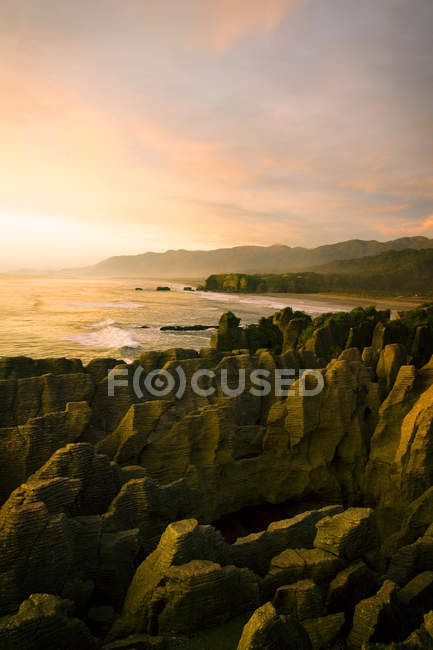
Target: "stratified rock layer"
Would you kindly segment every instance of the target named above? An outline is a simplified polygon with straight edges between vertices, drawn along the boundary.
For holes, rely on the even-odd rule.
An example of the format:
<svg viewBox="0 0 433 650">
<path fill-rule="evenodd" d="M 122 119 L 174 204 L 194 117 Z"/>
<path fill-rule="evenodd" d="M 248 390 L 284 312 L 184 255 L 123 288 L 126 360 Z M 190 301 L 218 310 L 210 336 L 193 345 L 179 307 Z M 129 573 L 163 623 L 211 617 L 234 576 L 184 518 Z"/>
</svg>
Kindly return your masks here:
<svg viewBox="0 0 433 650">
<path fill-rule="evenodd" d="M 311 318 L 289 308 L 244 329 L 233 314 L 225 314 L 209 349 L 147 352 L 129 366 L 114 359 L 98 359 L 84 367 L 79 360 L 0 359 L 0 646 L 7 648 L 91 648 L 103 644 L 108 648 L 218 648 L 218 634 L 227 636 L 226 648 L 429 647 L 433 629 L 433 412 L 433 309 L 427 306 L 389 320 L 389 314 L 369 308 Z M 173 393 L 154 395 L 142 382 L 134 388 L 133 376 L 141 368 L 143 374 L 162 368 L 176 377 L 185 376 L 185 394 L 178 400 Z M 324 389 L 310 395 L 314 380 L 296 378 L 290 395 L 278 394 L 276 372 L 305 368 L 316 369 Z M 262 395 L 251 373 L 267 372 L 271 390 Z M 118 370 L 127 371 L 128 383 L 109 394 L 111 381 Z M 190 385 L 195 371 L 213 370 L 215 377 L 201 379 L 199 392 Z M 235 390 L 244 372 L 246 387 Z M 223 376 L 232 391 L 223 390 Z"/>
</svg>

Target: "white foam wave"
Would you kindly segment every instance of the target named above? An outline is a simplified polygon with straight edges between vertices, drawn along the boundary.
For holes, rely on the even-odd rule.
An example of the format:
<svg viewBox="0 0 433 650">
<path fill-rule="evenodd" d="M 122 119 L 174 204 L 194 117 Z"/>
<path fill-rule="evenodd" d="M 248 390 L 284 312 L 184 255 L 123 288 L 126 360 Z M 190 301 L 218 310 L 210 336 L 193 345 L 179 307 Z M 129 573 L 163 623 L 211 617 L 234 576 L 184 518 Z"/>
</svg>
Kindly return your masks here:
<svg viewBox="0 0 433 650">
<path fill-rule="evenodd" d="M 275 298 L 263 296 L 251 295 L 247 296 L 243 295 L 229 293 L 207 292 L 196 292 L 196 294 L 203 298 L 210 300 L 227 303 L 253 304 L 259 306 L 265 306 L 277 309 L 282 309 L 290 304 L 290 300 L 284 301 L 276 301 Z"/>
<path fill-rule="evenodd" d="M 124 329 L 111 326 L 107 326 L 97 331 L 84 334 L 79 334 L 68 339 L 85 346 L 98 347 L 109 349 L 115 349 L 123 347 L 133 348 L 137 348 L 141 347 L 139 342 L 135 339 L 131 333 Z"/>
<path fill-rule="evenodd" d="M 309 301 L 304 299 L 292 297 L 285 299 L 278 299 L 274 296 L 237 294 L 212 292 L 195 292 L 199 297 L 217 302 L 254 305 L 256 307 L 267 307 L 271 309 L 280 310 L 288 306 L 292 307 L 295 310 L 303 311 L 309 314 L 318 314 L 328 312 L 346 311 L 348 308 L 325 301 Z"/>
<path fill-rule="evenodd" d="M 194 294 L 202 298 L 209 300 L 221 302 L 239 302 L 239 296 L 235 294 L 229 294 L 213 292 L 204 292 L 198 291 Z"/>
</svg>

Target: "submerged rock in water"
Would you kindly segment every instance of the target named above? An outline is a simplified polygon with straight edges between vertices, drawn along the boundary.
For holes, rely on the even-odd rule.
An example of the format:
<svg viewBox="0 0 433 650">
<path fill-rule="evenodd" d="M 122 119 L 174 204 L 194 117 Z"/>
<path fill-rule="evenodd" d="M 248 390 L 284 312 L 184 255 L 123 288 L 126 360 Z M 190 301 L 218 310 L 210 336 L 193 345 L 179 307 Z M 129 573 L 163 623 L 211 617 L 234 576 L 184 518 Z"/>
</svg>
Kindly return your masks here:
<svg viewBox="0 0 433 650">
<path fill-rule="evenodd" d="M 193 331 L 203 331 L 211 329 L 218 329 L 218 325 L 203 325 L 197 324 L 199 325 L 169 325 L 160 327 L 160 331 L 186 331 L 184 332 Z"/>
</svg>

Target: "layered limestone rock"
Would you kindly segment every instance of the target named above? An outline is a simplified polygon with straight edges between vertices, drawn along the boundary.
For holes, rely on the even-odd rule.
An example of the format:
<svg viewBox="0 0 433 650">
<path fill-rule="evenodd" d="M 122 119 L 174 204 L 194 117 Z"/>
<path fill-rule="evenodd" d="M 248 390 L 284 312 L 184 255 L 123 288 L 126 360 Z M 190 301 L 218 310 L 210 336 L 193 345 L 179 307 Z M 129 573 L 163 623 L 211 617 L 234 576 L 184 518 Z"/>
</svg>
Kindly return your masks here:
<svg viewBox="0 0 433 650">
<path fill-rule="evenodd" d="M 68 373 L 79 373 L 83 371 L 83 366 L 81 360 L 77 359 L 56 358 L 34 359 L 22 356 L 23 357 L 0 357 L 0 380 L 7 379 L 19 379 L 31 377 L 35 377 L 49 373 L 58 375 Z"/>
<path fill-rule="evenodd" d="M 324 608 L 323 597 L 321 591 L 314 581 L 310 579 L 306 579 L 291 584 L 280 587 L 276 590 L 273 601 L 273 605 L 279 614 L 289 614 L 301 621 L 308 619 L 317 618 L 321 617 L 324 612 Z"/>
<path fill-rule="evenodd" d="M 293 313 L 292 309 L 288 307 L 275 314 L 273 318 L 273 322 L 279 329 L 283 337 L 281 350 L 283 354 L 290 350 L 294 350 L 300 345 L 301 345 L 305 337 L 305 330 L 313 325 L 310 317 L 300 312 Z"/>
<path fill-rule="evenodd" d="M 380 352 L 379 358 L 376 369 L 378 380 L 384 394 L 387 394 L 392 388 L 399 371 L 400 367 L 407 363 L 407 352 L 405 346 L 400 344 L 390 344 L 385 346 Z"/>
<path fill-rule="evenodd" d="M 48 478 L 61 454 L 57 454 L 54 463 L 47 463 L 40 476 L 36 475 L 13 492 L 0 511 L 0 614 L 12 613 L 25 598 L 39 591 L 72 598 L 80 607 L 84 607 L 94 591 L 110 603 L 117 603 L 122 599 L 134 572 L 133 560 L 139 548 L 138 530 L 125 530 L 107 534 L 103 529 L 103 520 L 100 515 L 82 514 L 105 508 L 109 491 L 104 495 L 97 479 L 104 480 L 105 472 L 98 475 L 98 464 L 89 467 L 95 470 L 95 476 L 80 475 L 83 469 L 82 456 L 78 453 L 79 463 L 60 464 L 62 471 L 57 472 L 55 477 Z M 94 496 L 89 502 L 87 496 Z"/>
<path fill-rule="evenodd" d="M 426 571 L 417 575 L 398 592 L 398 599 L 401 611 L 404 615 L 410 629 L 417 627 L 422 620 L 424 613 L 431 610 L 433 606 L 433 571 Z"/>
<path fill-rule="evenodd" d="M 378 399 L 377 383 L 373 382 L 369 370 L 360 362 L 336 361 L 331 363 L 324 376 L 325 388 L 316 398 L 300 394 L 299 383 L 294 385 L 295 395 L 269 402 L 248 392 L 240 397 L 219 397 L 217 401 L 183 417 L 163 434 L 150 439 L 144 426 L 139 462 L 146 467 L 150 477 L 164 484 L 184 478 L 190 487 L 200 491 L 203 496 L 200 516 L 210 522 L 229 512 L 237 511 L 245 505 L 246 492 L 249 504 L 266 501 L 277 502 L 291 498 L 304 499 L 311 497 L 327 501 L 359 497 L 362 480 L 362 468 L 366 461 L 368 443 Z M 237 355 L 220 362 L 227 368 L 232 364 L 233 375 L 243 368 L 248 373 L 257 367 L 257 360 L 247 355 Z M 130 429 L 125 435 L 128 440 L 138 440 L 134 431 Z M 98 445 L 99 450 L 108 449 L 109 440 Z M 263 419 L 263 409 L 270 408 L 267 418 Z M 146 403 L 143 410 L 149 412 Z M 256 423 L 264 420 L 263 426 Z"/>
<path fill-rule="evenodd" d="M 401 526 L 404 513 L 408 511 L 410 504 L 420 497 L 432 484 L 432 459 L 429 442 L 432 428 L 433 416 L 433 387 L 428 367 L 425 372 L 416 370 L 413 366 L 402 366 L 399 371 L 393 388 L 379 410 L 379 421 L 371 440 L 370 453 L 365 474 L 365 490 L 367 502 L 374 504 L 377 510 L 378 523 L 384 537 L 397 531 Z"/>
<path fill-rule="evenodd" d="M 329 584 L 326 601 L 326 607 L 329 612 L 345 612 L 348 618 L 352 618 L 355 604 L 375 594 L 378 587 L 378 577 L 363 561 L 359 560 L 352 563 L 336 575 Z"/>
<path fill-rule="evenodd" d="M 287 309 L 244 329 L 233 314 L 224 315 L 212 349 L 147 352 L 132 364 L 102 358 L 84 366 L 77 360 L 0 359 L 0 457 L 3 469 L 0 479 L 0 645 L 33 648 L 40 633 L 43 647 L 90 647 L 110 629 L 107 647 L 217 648 L 218 634 L 226 634 L 232 647 L 333 647 L 345 642 L 351 647 L 420 647 L 430 639 L 428 610 L 433 608 L 433 460 L 431 447 L 433 408 L 433 359 L 429 361 L 433 319 L 431 307 L 400 314 L 394 323 L 387 314 L 368 309 L 344 314 L 329 314 L 313 319 Z M 319 368 L 324 390 L 307 394 L 319 379 L 296 380 L 289 396 L 277 393 L 276 371 Z M 176 390 L 164 395 L 153 394 L 143 382 L 146 373 L 162 368 L 176 379 Z M 240 537 L 230 544 L 216 529 L 227 515 L 242 523 Z M 267 396 L 254 391 L 251 372 L 267 370 L 271 388 Z M 214 370 L 216 378 L 201 377 L 199 392 L 190 385 L 195 371 Z M 126 370 L 128 382 L 108 395 L 115 373 Z M 174 397 L 183 372 L 186 383 L 183 399 Z M 141 366 L 142 374 L 137 391 L 132 378 Z M 221 389 L 225 374 L 231 395 Z M 245 387 L 236 388 L 244 372 Z M 267 513 L 248 519 L 253 511 Z M 232 529 L 226 539 L 236 539 Z"/>
<path fill-rule="evenodd" d="M 149 553 L 154 550 L 162 533 L 171 522 L 193 515 L 197 507 L 199 497 L 198 493 L 189 488 L 183 479 L 167 485 L 161 486 L 147 477 L 142 478 L 132 478 L 124 484 L 108 508 L 103 517 L 103 529 L 107 532 L 115 532 L 130 529 L 138 529 L 142 551 Z"/>
<path fill-rule="evenodd" d="M 379 548 L 379 537 L 373 510 L 366 508 L 351 508 L 341 513 L 322 519 L 317 524 L 317 535 L 314 541 L 316 547 L 343 558 L 348 561 L 356 560 Z"/>
<path fill-rule="evenodd" d="M 73 603 L 48 594 L 33 594 L 21 604 L 17 613 L 0 619 L 0 646 L 6 650 L 33 650 L 37 648 L 62 648 L 62 650 L 95 650 L 98 646 L 97 640 L 93 638 L 83 622 L 71 616 L 73 612 Z"/>
<path fill-rule="evenodd" d="M 392 640 L 393 636 L 401 639 L 402 634 L 401 623 L 398 616 L 397 595 L 398 586 L 390 580 L 386 581 L 375 595 L 362 601 L 356 605 L 353 621 L 353 626 L 347 640 L 349 648 L 360 648 L 365 644 L 372 641 L 386 642 Z"/>
<path fill-rule="evenodd" d="M 333 647 L 337 640 L 343 636 L 342 633 L 345 622 L 345 614 L 341 612 L 339 613 L 333 614 L 308 620 L 304 620 L 302 624 L 310 639 L 313 650 L 324 650 Z"/>
<path fill-rule="evenodd" d="M 68 479 L 57 479 L 53 481 L 36 483 L 30 488 L 23 486 L 15 491 L 0 510 L 0 547 L 2 551 L 0 557 L 0 613 L 12 613 L 26 597 L 38 591 L 60 594 L 70 574 L 74 561 L 74 548 L 72 523 L 63 514 L 63 506 L 72 504 L 79 489 L 79 482 Z M 41 500 L 42 493 L 47 503 Z"/>
<path fill-rule="evenodd" d="M 90 375 L 83 373 L 71 373 L 58 375 L 49 374 L 33 377 L 0 380 L 1 407 L 0 412 L 0 427 L 7 427 L 25 424 L 29 419 L 39 417 L 54 412 L 64 410 L 68 402 L 89 402 L 92 398 L 94 391 L 94 381 Z"/>
<path fill-rule="evenodd" d="M 355 501 L 360 498 L 363 479 L 363 468 L 367 460 L 368 444 L 378 405 L 378 384 L 372 381 L 369 370 L 361 363 L 340 360 L 331 362 L 324 373 L 324 389 L 316 396 L 304 396 L 295 390 L 295 395 L 274 404 L 269 413 L 266 433 L 263 444 L 265 454 L 272 458 L 277 467 L 272 476 L 272 500 L 314 496 L 336 501 L 345 500 Z"/>
<path fill-rule="evenodd" d="M 319 549 L 298 549 L 285 550 L 271 560 L 269 571 L 266 575 L 263 582 L 263 590 L 265 594 L 270 595 L 277 589 L 282 586 L 306 579 L 313 579 L 317 584 L 330 582 L 338 572 L 342 570 L 345 566 L 344 560 Z"/>
<path fill-rule="evenodd" d="M 70 514 L 83 515 L 89 515 L 104 514 L 117 494 L 120 488 L 120 482 L 116 466 L 110 463 L 107 456 L 95 453 L 95 449 L 88 443 L 74 443 L 57 450 L 41 468 L 28 478 L 27 485 L 34 483 L 33 482 L 59 478 L 63 477 L 80 481 L 80 487 L 73 505 L 69 510 Z"/>
<path fill-rule="evenodd" d="M 225 561 L 225 543 L 211 527 L 200 527 L 195 520 L 185 520 L 169 526 L 164 533 L 157 548 L 138 568 L 132 581 L 126 597 L 121 617 L 114 625 L 109 638 L 141 632 L 153 634 L 171 634 L 192 632 L 219 624 L 241 613 L 255 608 L 259 602 L 259 580 L 251 571 L 231 566 L 222 566 L 214 560 Z"/>
<path fill-rule="evenodd" d="M 247 340 L 245 332 L 243 329 L 239 327 L 240 321 L 231 311 L 222 315 L 219 324 L 218 331 L 212 335 L 211 342 L 211 347 L 212 347 L 219 351 L 230 351 L 236 349 L 243 349 L 247 348 Z"/>
<path fill-rule="evenodd" d="M 120 464 L 127 465 L 140 464 L 141 455 L 147 443 L 164 435 L 167 429 L 171 428 L 176 420 L 176 411 L 173 404 L 167 400 L 155 400 L 131 405 L 126 414 L 114 431 L 96 445 L 99 451 L 107 455 Z"/>
<path fill-rule="evenodd" d="M 308 636 L 305 631 L 293 618 L 282 615 L 278 615 L 271 603 L 267 603 L 256 610 L 244 628 L 237 650 L 261 650 L 265 649 L 274 650 L 281 648 L 304 650 L 310 650 L 312 647 Z"/>
<path fill-rule="evenodd" d="M 258 533 L 253 533 L 248 536 L 237 539 L 230 549 L 230 561 L 237 566 L 246 566 L 259 575 L 265 575 L 268 571 L 271 560 L 287 549 L 312 548 L 316 532 L 316 525 L 322 518 L 342 511 L 342 507 L 337 505 L 323 508 L 318 510 L 305 512 L 292 518 L 271 523 L 266 530 Z"/>
<path fill-rule="evenodd" d="M 0 497 L 2 502 L 11 491 L 22 483 L 45 463 L 56 450 L 71 442 L 78 441 L 89 424 L 91 411 L 86 401 L 67 403 L 64 411 L 49 413 L 43 416 L 31 418 L 24 424 L 0 430 L 0 453 L 4 466 L 8 468 L 8 472 L 2 472 L 0 480 Z"/>
<path fill-rule="evenodd" d="M 395 552 L 390 560 L 387 572 L 389 578 L 402 586 L 406 584 L 419 573 L 430 570 L 433 565 L 433 531 L 428 530 L 426 535 L 420 537 L 413 543 L 402 547 Z"/>
</svg>

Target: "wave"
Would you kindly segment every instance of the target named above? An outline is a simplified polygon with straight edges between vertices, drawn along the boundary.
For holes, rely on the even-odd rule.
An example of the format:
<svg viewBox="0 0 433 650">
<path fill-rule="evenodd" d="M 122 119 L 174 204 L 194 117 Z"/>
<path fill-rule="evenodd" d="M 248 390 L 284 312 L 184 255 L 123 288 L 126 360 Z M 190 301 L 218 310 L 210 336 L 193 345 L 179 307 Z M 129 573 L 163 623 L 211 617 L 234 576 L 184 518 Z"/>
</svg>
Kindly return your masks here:
<svg viewBox="0 0 433 650">
<path fill-rule="evenodd" d="M 327 312 L 347 311 L 347 307 L 340 305 L 336 305 L 331 302 L 314 300 L 309 301 L 304 298 L 291 297 L 286 299 L 279 299 L 274 296 L 256 295 L 251 295 L 211 292 L 195 292 L 200 297 L 209 300 L 225 303 L 254 305 L 258 307 L 266 307 L 277 310 L 281 310 L 288 306 L 296 310 L 300 310 L 312 315 Z"/>
<path fill-rule="evenodd" d="M 266 306 L 277 309 L 281 309 L 289 305 L 292 301 L 288 299 L 287 301 L 276 300 L 275 298 L 271 297 L 252 295 L 247 296 L 238 294 L 230 294 L 214 292 L 196 292 L 196 294 L 203 298 L 210 300 L 227 303 L 231 303 L 252 304 L 260 306 Z"/>
<path fill-rule="evenodd" d="M 110 325 L 102 328 L 98 331 L 84 334 L 78 334 L 69 339 L 84 346 L 99 347 L 109 349 L 115 349 L 124 347 L 129 348 L 140 348 L 141 346 L 131 333 L 124 329 Z"/>
<path fill-rule="evenodd" d="M 207 291 L 209 292 L 196 291 L 195 294 L 201 298 L 214 301 L 223 302 L 239 302 L 239 296 L 236 294 L 230 294 L 214 292 Z"/>
</svg>

